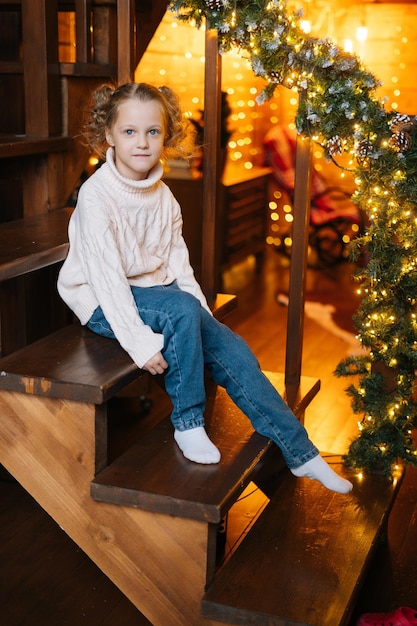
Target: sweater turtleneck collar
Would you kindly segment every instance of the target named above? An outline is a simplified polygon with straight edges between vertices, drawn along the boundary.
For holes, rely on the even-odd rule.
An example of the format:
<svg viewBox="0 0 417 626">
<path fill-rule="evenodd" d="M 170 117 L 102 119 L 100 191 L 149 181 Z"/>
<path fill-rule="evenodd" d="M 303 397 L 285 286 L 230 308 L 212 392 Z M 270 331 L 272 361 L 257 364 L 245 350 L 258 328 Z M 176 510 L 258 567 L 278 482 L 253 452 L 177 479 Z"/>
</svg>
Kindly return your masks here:
<svg viewBox="0 0 417 626">
<path fill-rule="evenodd" d="M 125 177 L 120 174 L 116 167 L 114 159 L 114 150 L 111 146 L 106 153 L 106 163 L 112 175 L 117 181 L 122 188 L 126 191 L 134 192 L 135 191 L 142 191 L 150 188 L 162 178 L 163 172 L 163 165 L 159 162 L 150 170 L 146 179 L 136 181 L 136 180 Z"/>
</svg>

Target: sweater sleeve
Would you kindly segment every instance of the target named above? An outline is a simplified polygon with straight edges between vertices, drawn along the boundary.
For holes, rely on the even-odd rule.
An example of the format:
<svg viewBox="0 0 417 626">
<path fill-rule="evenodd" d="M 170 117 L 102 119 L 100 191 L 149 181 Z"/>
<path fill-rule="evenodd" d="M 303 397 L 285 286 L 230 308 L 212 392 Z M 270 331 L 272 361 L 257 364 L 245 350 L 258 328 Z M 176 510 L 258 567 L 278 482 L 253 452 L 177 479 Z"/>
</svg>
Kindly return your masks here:
<svg viewBox="0 0 417 626">
<path fill-rule="evenodd" d="M 198 282 L 195 277 L 194 272 L 189 259 L 189 252 L 182 234 L 183 221 L 180 206 L 176 199 L 172 196 L 173 205 L 172 232 L 172 242 L 169 263 L 171 272 L 175 275 L 178 286 L 184 291 L 190 293 L 196 297 L 204 308 L 211 314 L 206 298 Z"/>
<path fill-rule="evenodd" d="M 143 367 L 146 362 L 163 348 L 164 340 L 162 334 L 154 333 L 150 327 L 144 324 L 138 312 L 123 265 L 122 256 L 118 248 L 116 233 L 117 225 L 109 217 L 103 204 L 94 196 L 83 194 L 81 189 L 78 201 L 77 208 L 79 219 L 79 253 L 87 282 L 94 293 L 98 302 L 118 341 L 139 367 Z"/>
</svg>

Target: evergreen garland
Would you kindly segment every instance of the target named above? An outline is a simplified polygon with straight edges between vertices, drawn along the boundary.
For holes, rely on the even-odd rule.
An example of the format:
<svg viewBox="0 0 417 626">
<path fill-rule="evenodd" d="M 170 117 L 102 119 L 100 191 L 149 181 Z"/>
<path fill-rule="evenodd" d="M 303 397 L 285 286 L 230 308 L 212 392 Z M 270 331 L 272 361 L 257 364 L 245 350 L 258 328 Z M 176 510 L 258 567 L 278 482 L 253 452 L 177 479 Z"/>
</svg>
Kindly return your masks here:
<svg viewBox="0 0 417 626">
<path fill-rule="evenodd" d="M 417 424 L 417 395 L 414 390 L 417 364 L 417 127 L 415 118 L 386 110 L 375 94 L 379 82 L 362 64 L 357 56 L 345 52 L 329 39 L 318 39 L 305 35 L 300 26 L 301 13 L 288 13 L 285 0 L 172 0 L 169 6 L 179 19 L 200 27 L 205 20 L 208 28 L 217 29 L 220 53 L 236 48 L 250 63 L 254 74 L 265 79 L 265 86 L 257 98 L 258 105 L 272 97 L 278 85 L 296 89 L 303 94 L 295 119 L 298 132 L 310 136 L 322 146 L 327 159 L 335 161 L 337 156 L 347 153 L 352 157 L 356 186 L 352 199 L 367 216 L 367 232 L 352 243 L 352 258 L 366 257 L 368 263 L 355 274 L 361 294 L 361 303 L 354 317 L 359 339 L 364 349 L 362 356 L 348 358 L 338 364 L 336 376 L 353 376 L 359 381 L 347 389 L 354 412 L 361 415 L 358 437 L 352 442 L 345 457 L 346 464 L 359 470 L 390 473 L 398 460 L 417 465 L 417 453 L 411 432 Z"/>
</svg>

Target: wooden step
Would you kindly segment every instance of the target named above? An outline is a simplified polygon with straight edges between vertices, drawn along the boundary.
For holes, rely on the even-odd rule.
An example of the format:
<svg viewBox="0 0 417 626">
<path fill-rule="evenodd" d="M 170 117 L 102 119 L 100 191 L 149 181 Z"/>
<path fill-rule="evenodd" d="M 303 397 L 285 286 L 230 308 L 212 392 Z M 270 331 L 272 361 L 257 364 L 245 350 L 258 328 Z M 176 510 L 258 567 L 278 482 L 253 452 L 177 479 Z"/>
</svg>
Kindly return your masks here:
<svg viewBox="0 0 417 626">
<path fill-rule="evenodd" d="M 68 240 L 68 223 L 74 208 L 69 207 L 34 216 L 30 216 L 0 224 L 0 281 L 5 281 L 59 262 L 64 260 L 68 252 L 69 245 Z"/>
<path fill-rule="evenodd" d="M 185 459 L 174 442 L 172 426 L 168 418 L 144 436 L 123 455 L 97 475 L 91 485 L 91 494 L 95 499 L 121 505 L 137 507 L 150 511 L 218 523 L 246 486 L 253 478 L 256 467 L 264 458 L 273 444 L 267 439 L 254 431 L 248 419 L 234 404 L 223 389 L 218 388 L 213 390 L 213 395 L 208 394 L 208 408 L 206 412 L 206 426 L 210 437 L 222 452 L 221 464 L 207 466 L 191 463 Z M 319 389 L 319 380 L 303 377 L 294 407 L 295 414 L 301 417 L 306 408 Z M 267 372 L 267 376 L 278 391 L 285 397 L 284 375 Z"/>
<path fill-rule="evenodd" d="M 101 404 L 113 396 L 143 373 L 121 347 L 117 341 L 100 336 L 75 322 L 39 340 L 0 359 L 0 389 L 50 397 Z M 222 319 L 234 308 L 236 299 L 234 295 L 219 294 L 213 305 L 213 314 Z"/>
<path fill-rule="evenodd" d="M 77 323 L 73 323 L 1 359 L 0 364 L 1 373 L 0 380 L 0 388 L 23 393 L 97 404 L 102 404 L 118 391 L 140 376 L 141 372 L 116 341 L 99 336 Z"/>
<path fill-rule="evenodd" d="M 1 319 L 0 338 L 1 352 L 3 356 L 11 353 L 64 324 L 70 323 L 71 319 L 64 304 L 59 298 L 54 287 L 59 263 L 65 259 L 68 251 L 68 224 L 73 208 L 69 207 L 1 223 L 0 228 L 0 315 Z M 30 294 L 35 292 L 32 286 L 38 287 L 47 282 L 54 293 L 48 298 L 38 298 L 36 304 Z M 27 280 L 20 277 L 33 271 L 33 275 Z M 38 270 L 45 270 L 42 274 Z"/>
<path fill-rule="evenodd" d="M 353 492 L 347 496 L 328 491 L 317 482 L 306 479 L 297 479 L 288 472 L 285 479 L 281 481 L 274 495 L 248 534 L 209 587 L 202 602 L 202 613 L 204 617 L 235 625 L 290 626 L 347 626 L 358 590 L 371 557 L 386 528 L 387 519 L 405 472 L 401 468 L 396 471 L 393 481 L 383 475 L 361 476 L 345 467 L 338 457 L 333 468 L 354 483 Z"/>
</svg>

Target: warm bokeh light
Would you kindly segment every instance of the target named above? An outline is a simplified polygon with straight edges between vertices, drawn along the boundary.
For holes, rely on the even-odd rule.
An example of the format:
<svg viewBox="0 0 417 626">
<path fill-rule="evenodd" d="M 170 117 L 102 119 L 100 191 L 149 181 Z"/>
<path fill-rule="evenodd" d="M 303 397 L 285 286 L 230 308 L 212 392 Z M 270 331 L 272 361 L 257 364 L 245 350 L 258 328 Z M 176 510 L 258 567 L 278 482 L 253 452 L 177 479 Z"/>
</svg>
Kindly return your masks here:
<svg viewBox="0 0 417 626">
<path fill-rule="evenodd" d="M 367 40 L 368 36 L 368 30 L 365 26 L 361 26 L 357 28 L 356 33 L 356 38 L 359 42 L 363 42 Z"/>
<path fill-rule="evenodd" d="M 375 73 L 382 83 L 378 89 L 381 99 L 385 97 L 388 108 L 414 113 L 414 88 L 408 87 L 415 62 L 410 42 L 413 38 L 413 17 L 417 19 L 417 6 L 409 5 L 405 14 L 401 6 L 376 2 L 359 12 L 348 2 L 339 2 L 337 21 L 330 6 L 309 1 L 308 12 L 300 19 L 300 27 L 313 36 L 331 38 L 347 52 L 360 56 L 370 71 Z M 227 94 L 232 113 L 229 119 L 229 128 L 232 132 L 228 145 L 228 162 L 231 167 L 249 171 L 264 164 L 263 139 L 272 126 L 279 125 L 293 129 L 298 105 L 298 91 L 278 86 L 272 99 L 259 106 L 255 98 L 264 87 L 264 80 L 255 75 L 246 58 L 236 50 L 222 55 L 222 88 Z M 204 57 L 205 31 L 177 20 L 169 10 L 164 17 L 137 69 L 135 80 L 153 82 L 156 75 L 161 84 L 169 85 L 180 94 L 182 106 L 188 117 L 199 118 L 204 107 Z M 269 196 L 276 204 L 270 214 L 268 237 L 291 244 L 290 230 L 293 217 L 288 198 L 272 185 Z M 335 167 L 323 158 L 321 148 L 314 149 L 314 168 L 330 185 L 340 187 L 349 192 L 354 191 L 355 183 L 348 172 Z M 352 229 L 342 237 L 345 243 L 357 232 L 357 225 L 352 223 Z M 353 164 L 346 158 L 341 164 L 348 167 Z"/>
<path fill-rule="evenodd" d="M 406 14 L 399 6 L 376 3 L 359 13 L 347 2 L 341 2 L 338 6 L 338 20 L 334 19 L 333 10 L 319 3 L 309 2 L 307 8 L 309 12 L 300 19 L 300 26 L 313 36 L 328 37 L 339 43 L 345 50 L 365 56 L 364 61 L 383 83 L 381 89 L 390 101 L 391 108 L 413 112 L 415 99 L 410 89 L 399 89 L 399 85 L 404 79 L 414 63 L 414 55 L 409 43 L 412 39 L 412 16 L 417 17 L 417 7 L 409 6 Z M 233 112 L 230 126 L 233 133 L 231 140 L 239 146 L 239 152 L 233 152 L 232 160 L 236 163 L 250 162 L 256 165 L 262 165 L 263 157 L 262 140 L 271 125 L 292 123 L 298 104 L 298 95 L 283 87 L 278 88 L 272 100 L 262 105 L 257 104 L 255 98 L 265 82 L 255 76 L 246 59 L 241 57 L 238 50 L 222 55 L 222 86 L 227 93 Z M 178 21 L 169 10 L 164 17 L 137 69 L 136 80 L 154 81 L 155 77 L 176 89 L 180 94 L 184 109 L 195 117 L 204 106 L 203 84 L 204 80 L 204 30 Z M 401 63 L 395 62 L 396 76 L 391 75 L 393 66 L 383 60 L 392 57 L 401 58 Z M 240 123 L 251 119 L 251 127 Z M 366 38 L 366 50 L 361 48 Z M 360 42 L 355 38 L 359 34 Z"/>
</svg>

